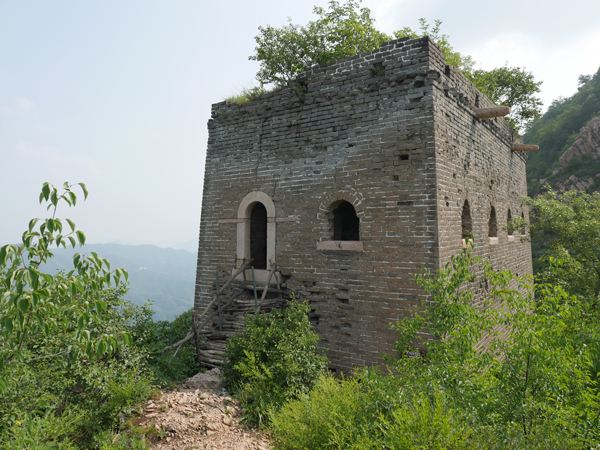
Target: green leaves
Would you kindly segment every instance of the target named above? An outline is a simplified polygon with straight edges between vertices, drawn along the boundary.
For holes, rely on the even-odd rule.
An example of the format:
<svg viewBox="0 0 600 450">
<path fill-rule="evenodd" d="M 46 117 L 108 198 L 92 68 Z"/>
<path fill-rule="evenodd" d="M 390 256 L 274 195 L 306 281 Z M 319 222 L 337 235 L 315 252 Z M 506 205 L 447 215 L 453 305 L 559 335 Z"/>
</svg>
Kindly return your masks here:
<svg viewBox="0 0 600 450">
<path fill-rule="evenodd" d="M 88 190 L 85 184 L 83 183 L 78 183 L 78 184 L 81 188 L 84 194 L 84 199 L 87 199 L 88 195 Z"/>
<path fill-rule="evenodd" d="M 77 241 L 78 241 L 80 246 L 83 246 L 85 243 L 86 238 L 85 234 L 81 231 L 77 230 L 79 231 L 76 231 Z"/>
<path fill-rule="evenodd" d="M 40 204 L 41 204 L 43 200 L 48 200 L 51 192 L 51 184 L 47 182 L 45 182 L 42 187 L 42 190 L 40 194 L 39 200 Z"/>
<path fill-rule="evenodd" d="M 441 33 L 441 27 L 442 21 L 436 19 L 434 27 L 431 27 L 425 18 L 419 19 L 421 33 L 418 33 L 409 27 L 405 27 L 402 29 L 394 32 L 394 37 L 398 39 L 407 37 L 411 39 L 419 38 L 428 36 L 439 46 L 445 58 L 447 64 L 456 67 L 467 76 L 472 72 L 475 62 L 469 55 L 463 55 L 455 50 L 449 43 L 449 36 Z"/>
<path fill-rule="evenodd" d="M 308 318 L 310 307 L 307 302 L 301 303 L 291 299 L 282 313 L 274 309 L 269 315 L 258 314 L 246 316 L 244 332 L 229 339 L 227 343 L 224 371 L 225 381 L 230 389 L 236 390 L 248 412 L 251 420 L 259 423 L 268 420 L 269 411 L 280 407 L 283 402 L 309 390 L 324 370 L 327 360 L 315 350 L 319 338 L 312 330 L 312 326 Z"/>
<path fill-rule="evenodd" d="M 293 24 L 290 20 L 287 26 L 279 28 L 268 26 L 259 28 L 259 35 L 255 37 L 256 44 L 255 53 L 248 59 L 260 62 L 260 68 L 256 76 L 262 86 L 271 83 L 281 86 L 292 85 L 295 78 L 313 65 L 328 63 L 351 56 L 374 50 L 387 41 L 404 37 L 415 38 L 429 36 L 439 45 L 446 59 L 447 64 L 454 65 L 467 74 L 471 73 L 475 64 L 471 57 L 462 55 L 450 46 L 448 36 L 441 33 L 441 21 L 437 20 L 432 28 L 425 19 L 419 19 L 422 32 L 418 33 L 407 27 L 395 32 L 393 36 L 387 35 L 376 28 L 375 20 L 368 8 L 360 8 L 360 0 L 348 0 L 343 4 L 334 0 L 329 2 L 329 9 L 314 6 L 313 12 L 319 17 L 304 26 Z"/>
<path fill-rule="evenodd" d="M 78 243 L 83 246 L 86 240 L 85 234 L 76 228 L 73 220 L 65 219 L 69 227 L 68 233 L 63 234 L 63 221 L 56 217 L 57 206 L 63 202 L 72 207 L 76 202 L 76 196 L 71 190 L 73 185 L 64 182 L 62 193 L 50 183 L 44 183 L 39 198 L 41 203 L 48 202 L 48 209 L 53 208 L 52 216 L 44 220 L 32 219 L 23 235 L 23 245 L 6 245 L 0 248 L 0 359 L 2 363 L 1 372 L 8 366 L 40 359 L 77 355 L 82 351 L 87 352 L 89 358 L 94 358 L 118 351 L 124 342 L 131 344 L 132 340 L 129 334 L 106 332 L 110 327 L 109 321 L 113 314 L 110 305 L 115 303 L 114 296 L 123 290 L 121 279 L 127 280 L 127 272 L 121 269 L 111 270 L 110 263 L 94 253 L 87 255 L 76 254 L 73 259 L 74 270 L 67 273 L 59 272 L 53 275 L 42 273 L 39 268 L 52 256 L 50 249 L 52 245 L 65 246 L 68 241 L 73 247 Z M 88 194 L 85 184 L 78 183 L 86 198 Z M 62 342 L 62 349 L 56 350 L 56 342 Z M 47 345 L 54 350 L 44 351 Z"/>
<path fill-rule="evenodd" d="M 34 227 L 40 219 L 38 218 L 33 218 L 29 223 L 29 230 L 30 234 L 32 232 Z"/>
<path fill-rule="evenodd" d="M 533 238 L 548 240 L 548 236 L 552 237 L 551 246 L 547 250 L 544 260 L 561 259 L 564 264 L 552 267 L 538 275 L 540 281 L 563 285 L 569 294 L 576 295 L 584 305 L 600 311 L 600 192 L 589 194 L 572 190 L 560 193 L 549 190 L 533 199 L 528 198 L 523 201 L 530 208 L 533 219 L 529 225 Z"/>
<path fill-rule="evenodd" d="M 417 282 L 426 295 L 420 307 L 396 326 L 400 336 L 395 346 L 401 359 L 389 360 L 405 385 L 429 392 L 443 392 L 465 416 L 473 418 L 478 426 L 489 427 L 504 439 L 508 430 L 519 424 L 517 430 L 525 439 L 551 431 L 556 435 L 575 436 L 582 442 L 595 432 L 600 402 L 598 374 L 600 355 L 600 335 L 598 311 L 581 304 L 579 300 L 571 296 L 559 285 L 539 284 L 535 286 L 535 297 L 528 279 L 521 279 L 506 271 L 494 271 L 489 262 L 471 258 L 470 247 L 454 258 L 434 276 L 426 272 L 417 277 Z M 473 302 L 472 289 L 478 289 L 484 300 L 477 305 Z M 551 269 L 558 272 L 564 265 L 553 259 Z M 553 445 L 543 445 L 539 448 L 557 448 Z"/>
<path fill-rule="evenodd" d="M 541 116 L 543 101 L 535 95 L 540 92 L 541 81 L 536 81 L 532 73 L 520 67 L 509 67 L 507 62 L 505 66 L 496 68 L 490 71 L 478 70 L 466 74 L 479 90 L 483 93 L 493 102 L 498 105 L 511 106 L 511 113 L 508 117 L 515 127 L 523 132 L 531 121 Z"/>
<path fill-rule="evenodd" d="M 298 89 L 297 77 L 312 66 L 329 63 L 348 57 L 377 49 L 386 41 L 407 37 L 412 39 L 428 36 L 440 47 L 447 64 L 457 67 L 486 95 L 496 104 L 510 106 L 512 111 L 508 119 L 517 129 L 523 131 L 532 120 L 540 116 L 542 101 L 536 96 L 540 91 L 541 81 L 537 82 L 531 73 L 522 68 L 505 66 L 488 71 L 474 70 L 475 62 L 470 56 L 461 54 L 450 45 L 448 35 L 441 33 L 441 21 L 437 20 L 432 28 L 425 19 L 420 19 L 420 33 L 406 27 L 395 32 L 392 37 L 376 29 L 375 21 L 368 8 L 359 8 L 361 0 L 347 0 L 344 4 L 331 0 L 327 9 L 315 6 L 313 12 L 319 17 L 304 26 L 290 22 L 285 26 L 278 28 L 269 25 L 259 28 L 259 33 L 255 38 L 256 43 L 255 52 L 249 59 L 259 63 L 260 67 L 256 77 L 261 86 L 273 83 L 277 87 L 287 86 Z M 248 89 L 243 95 L 230 99 L 243 103 L 254 97 Z"/>
<path fill-rule="evenodd" d="M 316 6 L 313 11 L 319 17 L 305 26 L 296 25 L 291 23 L 281 28 L 276 28 L 271 26 L 259 27 L 260 34 L 254 38 L 256 42 L 255 54 L 248 59 L 260 62 L 260 67 L 257 77 L 262 86 L 273 82 L 279 86 L 290 85 L 295 77 L 313 65 L 327 63 L 363 52 L 372 50 L 380 46 L 383 42 L 392 38 L 376 29 L 374 20 L 368 7 L 359 9 L 360 1 L 349 0 L 344 4 L 334 1 L 329 1 L 329 11 Z"/>
</svg>

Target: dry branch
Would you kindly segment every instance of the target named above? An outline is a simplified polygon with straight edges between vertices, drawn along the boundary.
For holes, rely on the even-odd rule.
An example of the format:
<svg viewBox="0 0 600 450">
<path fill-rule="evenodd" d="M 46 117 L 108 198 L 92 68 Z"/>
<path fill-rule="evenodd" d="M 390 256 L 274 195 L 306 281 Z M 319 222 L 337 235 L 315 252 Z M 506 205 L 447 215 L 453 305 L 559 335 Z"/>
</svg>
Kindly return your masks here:
<svg viewBox="0 0 600 450">
<path fill-rule="evenodd" d="M 205 323 L 216 315 L 217 313 L 210 315 L 203 320 L 202 319 L 209 311 L 214 305 L 217 300 L 217 296 L 215 294 L 211 303 L 206 307 L 196 325 L 196 330 L 201 330 Z M 188 332 L 185 338 L 181 340 L 174 344 L 167 346 L 163 348 L 162 352 L 170 350 L 179 347 L 191 339 L 194 335 L 194 326 L 192 326 Z M 219 293 L 223 292 L 226 287 L 243 271 L 252 263 L 252 259 L 243 264 L 221 288 L 219 289 Z M 233 297 L 228 302 L 225 306 L 231 303 L 235 297 L 241 295 L 237 290 Z"/>
</svg>

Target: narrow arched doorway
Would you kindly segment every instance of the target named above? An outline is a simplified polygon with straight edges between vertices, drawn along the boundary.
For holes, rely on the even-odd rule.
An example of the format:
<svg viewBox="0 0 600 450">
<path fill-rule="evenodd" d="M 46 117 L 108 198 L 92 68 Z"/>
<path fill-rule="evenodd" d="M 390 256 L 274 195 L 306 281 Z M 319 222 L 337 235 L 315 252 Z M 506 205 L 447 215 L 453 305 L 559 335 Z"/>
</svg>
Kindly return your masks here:
<svg viewBox="0 0 600 450">
<path fill-rule="evenodd" d="M 267 269 L 267 211 L 265 206 L 261 203 L 257 201 L 252 208 L 250 216 L 250 257 L 254 260 L 253 265 L 256 269 L 263 270 Z"/>
<path fill-rule="evenodd" d="M 461 217 L 462 239 L 473 238 L 473 233 L 471 216 L 470 207 L 468 200 L 465 200 L 462 211 Z"/>
<path fill-rule="evenodd" d="M 498 236 L 497 231 L 497 221 L 495 208 L 492 206 L 490 210 L 490 215 L 488 225 L 488 237 L 496 237 Z"/>
</svg>

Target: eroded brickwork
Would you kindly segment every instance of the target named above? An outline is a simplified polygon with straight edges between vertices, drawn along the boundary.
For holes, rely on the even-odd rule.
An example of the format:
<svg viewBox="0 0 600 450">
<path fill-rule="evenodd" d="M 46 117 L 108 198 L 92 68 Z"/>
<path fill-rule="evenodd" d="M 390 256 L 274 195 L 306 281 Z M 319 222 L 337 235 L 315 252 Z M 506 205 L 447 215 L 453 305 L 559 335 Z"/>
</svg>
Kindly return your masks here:
<svg viewBox="0 0 600 450">
<path fill-rule="evenodd" d="M 222 103 L 212 105 L 201 221 L 195 309 L 202 310 L 213 296 L 215 270 L 230 271 L 234 263 L 239 266 L 240 229 L 248 219 L 239 216 L 238 206 L 247 195 L 255 190 L 268 194 L 275 206 L 275 217 L 268 218 L 275 236 L 275 260 L 287 286 L 298 298 L 310 300 L 313 310 L 312 318 L 333 368 L 347 370 L 355 366 L 382 364 L 382 353 L 390 352 L 395 336 L 388 324 L 401 319 L 422 296 L 412 277 L 426 267 L 434 271 L 461 250 L 461 212 L 464 199 L 470 199 L 476 253 L 491 259 L 496 267 L 510 268 L 520 273 L 531 272 L 530 245 L 509 240 L 503 228 L 509 206 L 513 217 L 521 214 L 518 197 L 526 194 L 525 157 L 511 152 L 513 138 L 511 129 L 502 118 L 476 122 L 472 108 L 493 105 L 457 71 L 446 66 L 438 47 L 427 38 L 387 42 L 378 50 L 310 70 L 298 80 L 306 89 L 302 95 L 291 89 L 269 93 L 245 105 Z M 337 249 L 327 243 L 332 240 L 331 206 L 342 199 L 352 203 L 360 220 L 360 244 Z M 487 237 L 488 215 L 493 204 L 498 216 L 498 244 L 490 245 Z"/>
</svg>

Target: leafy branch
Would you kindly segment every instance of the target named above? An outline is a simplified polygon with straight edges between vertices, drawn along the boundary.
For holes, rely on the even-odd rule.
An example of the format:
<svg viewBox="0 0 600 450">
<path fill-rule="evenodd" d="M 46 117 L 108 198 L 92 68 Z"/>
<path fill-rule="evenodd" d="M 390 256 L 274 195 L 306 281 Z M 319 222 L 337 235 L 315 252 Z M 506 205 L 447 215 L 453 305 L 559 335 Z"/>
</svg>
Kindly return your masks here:
<svg viewBox="0 0 600 450">
<path fill-rule="evenodd" d="M 73 269 L 66 273 L 60 272 L 54 275 L 42 272 L 41 268 L 53 255 L 50 247 L 83 246 L 86 239 L 84 232 L 77 229 L 73 220 L 56 218 L 59 203 L 65 203 L 70 207 L 76 205 L 77 195 L 72 191 L 75 186 L 80 186 L 85 199 L 89 193 L 85 185 L 64 183 L 61 192 L 50 183 L 44 183 L 39 198 L 40 203 L 48 203 L 47 210 L 52 210 L 52 216 L 44 220 L 32 219 L 22 237 L 22 243 L 18 245 L 8 244 L 0 248 L 0 390 L 5 390 L 6 383 L 1 376 L 7 367 L 14 364 L 25 364 L 35 360 L 68 355 L 72 358 L 82 357 L 95 358 L 118 351 L 122 344 L 131 344 L 130 333 L 122 332 L 114 334 L 101 332 L 101 324 L 106 320 L 107 303 L 103 298 L 113 287 L 127 281 L 128 273 L 119 267 L 111 271 L 110 263 L 93 252 L 89 255 L 75 254 L 73 260 Z M 64 338 L 64 348 L 50 354 L 32 357 L 28 347 L 39 337 L 49 338 L 53 335 L 60 335 Z M 63 228 L 65 221 L 69 228 Z"/>
</svg>

